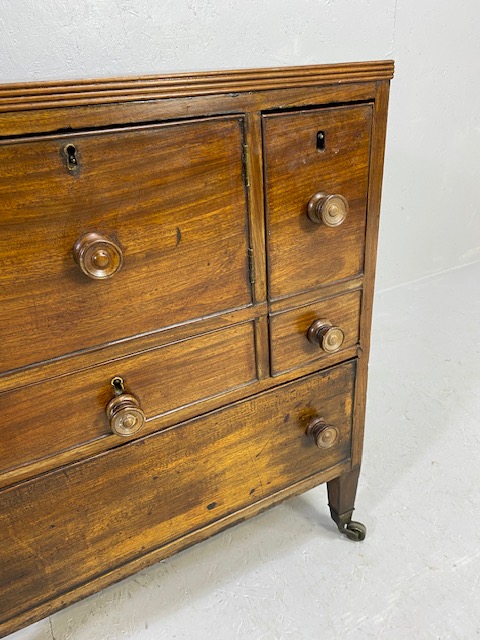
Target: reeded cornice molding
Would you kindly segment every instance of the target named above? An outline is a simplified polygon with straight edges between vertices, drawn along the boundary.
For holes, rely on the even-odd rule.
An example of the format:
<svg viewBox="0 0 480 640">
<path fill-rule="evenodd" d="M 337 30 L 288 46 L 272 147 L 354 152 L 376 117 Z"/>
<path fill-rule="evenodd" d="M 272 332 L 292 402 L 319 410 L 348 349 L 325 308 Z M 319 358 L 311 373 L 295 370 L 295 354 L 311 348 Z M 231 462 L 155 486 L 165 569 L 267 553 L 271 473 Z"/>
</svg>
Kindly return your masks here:
<svg viewBox="0 0 480 640">
<path fill-rule="evenodd" d="M 394 65 L 392 60 L 349 63 L 211 72 L 185 73 L 124 78 L 65 81 L 32 82 L 0 85 L 0 112 L 7 112 L 40 109 L 44 108 L 107 104 L 111 103 L 154 100 L 192 96 L 199 96 L 315 86 L 357 82 L 358 83 L 389 80 L 393 77 Z"/>
</svg>

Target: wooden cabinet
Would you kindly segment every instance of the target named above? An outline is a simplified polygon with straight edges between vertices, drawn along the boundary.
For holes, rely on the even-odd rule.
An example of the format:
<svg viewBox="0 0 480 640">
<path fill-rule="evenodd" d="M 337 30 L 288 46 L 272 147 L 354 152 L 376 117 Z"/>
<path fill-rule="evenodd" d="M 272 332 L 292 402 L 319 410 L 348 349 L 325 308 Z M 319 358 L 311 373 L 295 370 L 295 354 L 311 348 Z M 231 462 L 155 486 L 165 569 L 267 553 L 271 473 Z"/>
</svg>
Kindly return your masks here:
<svg viewBox="0 0 480 640">
<path fill-rule="evenodd" d="M 356 541 L 364 538 L 364 526 L 351 521 L 362 451 L 368 350 L 389 82 L 394 64 L 380 62 L 93 81 L 0 86 L 0 322 L 2 337 L 0 344 L 0 532 L 0 635 L 11 632 L 288 497 L 327 481 L 331 514 L 340 531 Z"/>
</svg>

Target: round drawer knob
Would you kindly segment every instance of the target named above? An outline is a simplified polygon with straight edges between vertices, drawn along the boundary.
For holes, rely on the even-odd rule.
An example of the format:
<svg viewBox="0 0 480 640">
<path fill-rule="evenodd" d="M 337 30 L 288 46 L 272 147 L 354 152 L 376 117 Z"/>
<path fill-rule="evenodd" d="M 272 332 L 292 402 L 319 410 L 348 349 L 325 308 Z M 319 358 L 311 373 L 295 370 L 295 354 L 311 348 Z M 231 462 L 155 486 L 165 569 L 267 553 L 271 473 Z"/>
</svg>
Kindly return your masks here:
<svg viewBox="0 0 480 640">
<path fill-rule="evenodd" d="M 315 419 L 308 425 L 306 433 L 309 436 L 313 437 L 317 446 L 322 449 L 327 449 L 333 446 L 339 440 L 339 432 L 337 428 L 329 424 L 322 418 Z"/>
<path fill-rule="evenodd" d="M 76 241 L 73 250 L 73 255 L 75 260 L 84 274 L 94 279 L 103 279 L 110 278 L 121 269 L 123 262 L 123 256 L 121 248 L 115 243 L 106 237 L 93 232 L 84 235 Z"/>
<path fill-rule="evenodd" d="M 328 227 L 336 227 L 343 223 L 347 216 L 349 209 L 348 201 L 344 196 L 337 194 L 316 193 L 309 201 L 307 207 L 307 215 L 312 222 L 319 224 L 323 224 Z"/>
<path fill-rule="evenodd" d="M 114 389 L 115 396 L 109 402 L 106 407 L 106 412 L 112 432 L 117 435 L 127 437 L 133 435 L 139 431 L 145 423 L 146 417 L 140 406 L 139 400 L 133 394 L 125 393 L 122 379 L 116 376 L 111 383 Z"/>
<path fill-rule="evenodd" d="M 327 353 L 334 353 L 340 349 L 344 341 L 345 336 L 343 331 L 338 327 L 332 325 L 328 320 L 321 319 L 315 321 L 310 327 L 307 333 L 308 340 L 314 344 L 318 345 Z"/>
</svg>

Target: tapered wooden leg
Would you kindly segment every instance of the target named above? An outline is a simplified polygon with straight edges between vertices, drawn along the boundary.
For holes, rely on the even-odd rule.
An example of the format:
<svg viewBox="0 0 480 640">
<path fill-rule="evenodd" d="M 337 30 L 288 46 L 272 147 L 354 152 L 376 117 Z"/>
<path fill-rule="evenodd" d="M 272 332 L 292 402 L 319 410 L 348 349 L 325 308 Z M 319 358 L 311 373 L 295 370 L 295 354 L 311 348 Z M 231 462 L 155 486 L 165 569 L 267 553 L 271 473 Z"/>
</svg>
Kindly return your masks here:
<svg viewBox="0 0 480 640">
<path fill-rule="evenodd" d="M 359 541 L 364 539 L 366 535 L 366 527 L 362 524 L 351 520 L 354 507 L 356 493 L 360 468 L 357 467 L 327 483 L 329 505 L 331 516 L 337 525 L 340 532 L 352 540 Z"/>
</svg>

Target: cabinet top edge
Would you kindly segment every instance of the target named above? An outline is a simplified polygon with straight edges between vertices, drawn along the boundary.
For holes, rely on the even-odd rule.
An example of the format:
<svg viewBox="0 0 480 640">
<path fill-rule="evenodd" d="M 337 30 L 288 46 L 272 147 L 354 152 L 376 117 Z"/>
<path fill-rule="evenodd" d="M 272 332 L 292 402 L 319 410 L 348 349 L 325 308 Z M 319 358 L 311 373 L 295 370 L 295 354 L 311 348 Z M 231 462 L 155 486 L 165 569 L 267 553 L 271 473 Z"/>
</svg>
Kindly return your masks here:
<svg viewBox="0 0 480 640">
<path fill-rule="evenodd" d="M 147 100 L 186 97 L 227 93 L 235 93 L 336 84 L 369 82 L 389 80 L 394 76 L 394 60 L 299 66 L 220 71 L 185 72 L 155 76 L 125 77 L 98 79 L 13 83 L 0 85 L 0 108 L 3 112 L 59 106 L 71 106 L 117 102 L 129 102 L 133 100 Z"/>
</svg>

